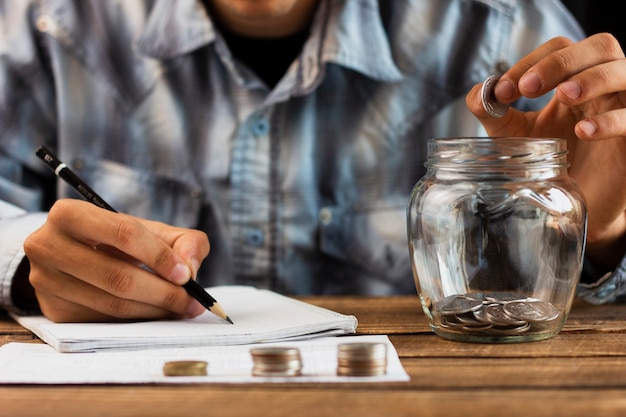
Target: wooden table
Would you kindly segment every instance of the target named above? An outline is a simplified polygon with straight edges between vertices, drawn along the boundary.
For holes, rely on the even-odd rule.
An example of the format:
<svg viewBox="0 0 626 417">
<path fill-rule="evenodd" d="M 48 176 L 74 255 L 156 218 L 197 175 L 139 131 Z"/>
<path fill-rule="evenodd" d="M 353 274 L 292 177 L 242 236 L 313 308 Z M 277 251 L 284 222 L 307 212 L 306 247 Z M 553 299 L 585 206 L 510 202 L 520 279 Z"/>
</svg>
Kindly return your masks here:
<svg viewBox="0 0 626 417">
<path fill-rule="evenodd" d="M 626 415 L 626 305 L 591 306 L 577 301 L 561 334 L 551 339 L 538 342 L 500 345 L 477 344 L 449 341 L 430 333 L 416 296 L 380 298 L 328 297 L 302 298 L 307 302 L 359 317 L 359 334 L 388 334 L 411 378 L 410 382 L 345 384 L 159 385 L 18 386 L 0 385 L 0 416 L 24 417 L 31 416 L 61 417 L 114 416 L 215 416 L 219 415 L 264 417 L 273 416 L 448 416 L 573 416 Z M 12 341 L 41 343 L 6 316 L 0 315 L 0 345 Z"/>
</svg>

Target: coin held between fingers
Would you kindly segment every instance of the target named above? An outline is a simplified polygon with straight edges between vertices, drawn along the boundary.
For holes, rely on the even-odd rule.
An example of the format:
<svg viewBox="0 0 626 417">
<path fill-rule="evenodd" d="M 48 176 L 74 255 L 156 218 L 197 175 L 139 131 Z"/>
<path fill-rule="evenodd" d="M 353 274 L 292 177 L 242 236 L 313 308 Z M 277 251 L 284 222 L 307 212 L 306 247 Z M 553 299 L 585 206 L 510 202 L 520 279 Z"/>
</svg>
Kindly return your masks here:
<svg viewBox="0 0 626 417">
<path fill-rule="evenodd" d="M 495 94 L 495 87 L 500 77 L 493 75 L 487 78 L 483 83 L 481 90 L 481 98 L 483 107 L 487 113 L 491 116 L 495 118 L 501 118 L 505 114 L 509 107 L 509 105 L 500 102 L 496 99 Z"/>
</svg>

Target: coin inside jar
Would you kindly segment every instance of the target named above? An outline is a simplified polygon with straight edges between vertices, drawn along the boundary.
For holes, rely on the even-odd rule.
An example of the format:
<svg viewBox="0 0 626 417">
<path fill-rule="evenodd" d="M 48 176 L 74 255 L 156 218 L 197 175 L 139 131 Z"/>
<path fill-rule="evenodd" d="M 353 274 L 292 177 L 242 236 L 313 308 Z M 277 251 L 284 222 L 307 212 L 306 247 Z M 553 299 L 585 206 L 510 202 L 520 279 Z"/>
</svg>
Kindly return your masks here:
<svg viewBox="0 0 626 417">
<path fill-rule="evenodd" d="M 249 350 L 253 360 L 253 365 L 252 374 L 255 376 L 297 376 L 301 375 L 302 367 L 302 362 L 299 349 L 292 347 L 257 347 Z"/>
<path fill-rule="evenodd" d="M 505 114 L 509 107 L 509 105 L 500 102 L 496 99 L 495 94 L 495 86 L 498 81 L 500 77 L 493 75 L 487 78 L 483 83 L 481 91 L 481 96 L 483 107 L 487 113 L 491 116 L 495 118 L 501 118 Z"/>
<path fill-rule="evenodd" d="M 383 343 L 343 343 L 338 345 L 337 356 L 338 365 L 337 366 L 337 374 L 341 376 L 377 376 L 386 374 L 387 362 L 387 345 Z"/>
<path fill-rule="evenodd" d="M 179 361 L 170 361 L 165 363 L 163 367 L 163 372 L 165 376 L 206 376 L 208 363 L 204 361 L 181 360 Z"/>
<path fill-rule="evenodd" d="M 454 294 L 436 302 L 435 306 L 440 315 L 440 326 L 445 329 L 459 333 L 479 335 L 498 336 L 512 336 L 544 331 L 551 325 L 556 325 L 560 314 L 559 310 L 551 303 L 543 301 L 520 294 L 503 292 L 477 292 L 464 294 Z"/>
</svg>

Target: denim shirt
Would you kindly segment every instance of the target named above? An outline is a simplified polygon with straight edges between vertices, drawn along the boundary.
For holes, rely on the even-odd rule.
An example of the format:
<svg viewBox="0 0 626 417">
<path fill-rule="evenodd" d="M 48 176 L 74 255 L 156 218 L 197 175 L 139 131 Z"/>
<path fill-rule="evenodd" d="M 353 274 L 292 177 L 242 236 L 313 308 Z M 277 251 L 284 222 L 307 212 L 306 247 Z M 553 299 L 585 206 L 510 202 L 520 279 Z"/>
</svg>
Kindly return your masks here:
<svg viewBox="0 0 626 417">
<path fill-rule="evenodd" d="M 390 294 L 415 292 L 407 248 L 405 210 L 411 188 L 424 173 L 425 145 L 428 137 L 484 134 L 464 105 L 464 96 L 474 84 L 504 70 L 547 39 L 562 35 L 578 40 L 583 33 L 558 1 L 546 0 L 337 0 L 321 1 L 302 52 L 275 87 L 270 88 L 233 56 L 199 0 L 54 0 L 7 2 L 0 6 L 0 199 L 24 210 L 19 214 L 0 205 L 0 235 L 12 237 L 0 242 L 0 305 L 10 307 L 9 287 L 14 268 L 23 255 L 22 240 L 43 220 L 53 175 L 33 154 L 38 145 L 47 144 L 118 211 L 208 232 L 212 250 L 198 275 L 203 285 L 248 284 L 292 294 Z M 63 183 L 56 183 L 55 198 L 78 196 Z M 517 102 L 519 108 L 531 109 L 546 100 Z"/>
</svg>

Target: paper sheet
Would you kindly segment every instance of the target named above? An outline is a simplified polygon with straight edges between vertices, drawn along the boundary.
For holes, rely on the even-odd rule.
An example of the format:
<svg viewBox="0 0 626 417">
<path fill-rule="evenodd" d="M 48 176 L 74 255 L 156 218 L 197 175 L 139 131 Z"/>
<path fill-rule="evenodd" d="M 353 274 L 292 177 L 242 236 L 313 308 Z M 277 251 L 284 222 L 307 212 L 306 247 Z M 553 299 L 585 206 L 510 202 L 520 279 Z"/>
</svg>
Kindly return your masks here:
<svg viewBox="0 0 626 417">
<path fill-rule="evenodd" d="M 294 383 L 317 382 L 373 382 L 408 381 L 409 377 L 403 368 L 393 345 L 386 336 L 365 336 L 326 337 L 304 341 L 263 344 L 263 346 L 292 346 L 300 349 L 303 363 L 302 377 L 264 377 L 252 376 L 251 371 L 253 363 L 249 351 L 254 345 L 197 347 L 119 351 L 104 351 L 85 353 L 60 353 L 46 344 L 10 343 L 0 347 L 0 384 L 100 384 L 104 383 L 127 384 L 158 383 L 252 383 L 283 382 Z M 336 375 L 337 359 L 337 344 L 349 342 L 382 342 L 388 345 L 387 372 L 384 376 L 366 377 L 345 377 Z M 165 377 L 162 372 L 164 363 L 172 360 L 202 360 L 208 362 L 208 375 L 189 377 Z"/>
<path fill-rule="evenodd" d="M 196 318 L 185 320 L 168 320 L 122 323 L 55 323 L 42 316 L 14 316 L 15 320 L 59 351 L 68 352 L 92 351 L 103 349 L 136 349 L 164 347 L 182 347 L 216 345 L 231 345 L 299 339 L 313 337 L 354 333 L 357 326 L 357 319 L 353 316 L 345 315 L 322 308 L 270 291 L 247 286 L 221 286 L 208 289 L 235 323 L 229 324 L 208 311 Z"/>
</svg>

